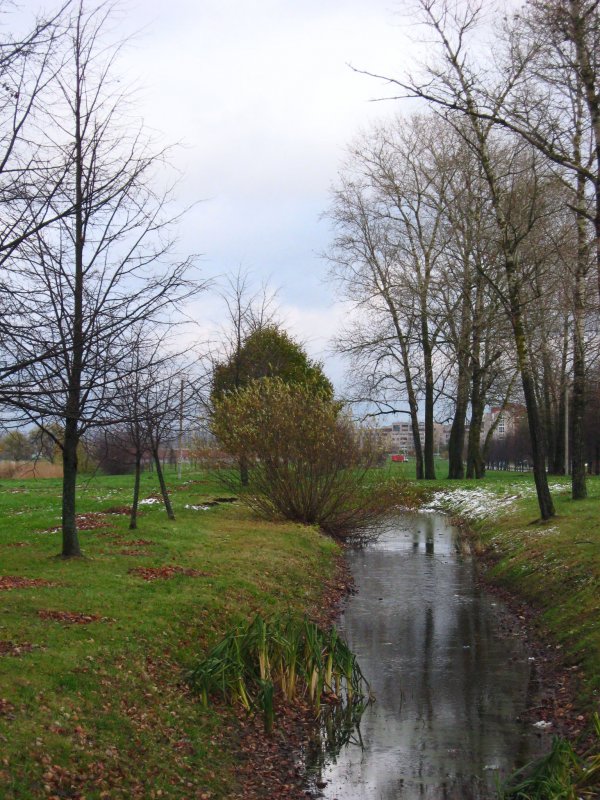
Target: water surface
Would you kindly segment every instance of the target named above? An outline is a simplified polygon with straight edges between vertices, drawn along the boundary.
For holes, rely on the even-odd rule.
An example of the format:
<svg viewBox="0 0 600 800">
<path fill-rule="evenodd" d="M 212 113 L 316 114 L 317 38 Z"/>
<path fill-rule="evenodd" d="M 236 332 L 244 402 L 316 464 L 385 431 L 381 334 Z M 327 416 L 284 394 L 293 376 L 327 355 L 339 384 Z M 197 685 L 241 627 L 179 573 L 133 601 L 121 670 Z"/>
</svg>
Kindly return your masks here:
<svg viewBox="0 0 600 800">
<path fill-rule="evenodd" d="M 547 744 L 532 727 L 516 719 L 526 706 L 535 681 L 535 666 L 518 638 L 503 628 L 506 611 L 498 600 L 477 587 L 472 559 L 461 555 L 457 532 L 441 514 L 406 514 L 374 544 L 348 555 L 358 592 L 349 601 L 338 627 L 358 658 L 377 700 L 364 714 L 360 726 L 364 749 L 352 744 L 342 750 L 337 759 L 320 770 L 316 778 L 321 796 L 333 800 L 481 800 L 496 796 L 493 791 L 498 778 L 540 754 Z"/>
</svg>

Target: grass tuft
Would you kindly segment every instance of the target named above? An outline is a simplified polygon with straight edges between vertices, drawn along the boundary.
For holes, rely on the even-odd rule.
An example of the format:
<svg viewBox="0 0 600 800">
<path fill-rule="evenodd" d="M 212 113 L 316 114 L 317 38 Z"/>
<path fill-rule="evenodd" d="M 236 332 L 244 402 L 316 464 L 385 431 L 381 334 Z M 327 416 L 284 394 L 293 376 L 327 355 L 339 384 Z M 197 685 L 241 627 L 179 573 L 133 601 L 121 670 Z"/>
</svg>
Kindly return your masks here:
<svg viewBox="0 0 600 800">
<path fill-rule="evenodd" d="M 258 614 L 249 625 L 240 625 L 229 632 L 205 657 L 201 658 L 188 675 L 189 683 L 207 705 L 211 695 L 220 695 L 231 703 L 239 703 L 248 711 L 262 711 L 266 731 L 271 733 L 274 722 L 274 700 L 276 687 L 284 699 L 291 703 L 299 695 L 307 695 L 315 712 L 319 713 L 323 697 L 346 706 L 361 703 L 371 694 L 355 656 L 333 628 L 326 632 L 305 617 L 288 614 L 267 621 Z"/>
</svg>

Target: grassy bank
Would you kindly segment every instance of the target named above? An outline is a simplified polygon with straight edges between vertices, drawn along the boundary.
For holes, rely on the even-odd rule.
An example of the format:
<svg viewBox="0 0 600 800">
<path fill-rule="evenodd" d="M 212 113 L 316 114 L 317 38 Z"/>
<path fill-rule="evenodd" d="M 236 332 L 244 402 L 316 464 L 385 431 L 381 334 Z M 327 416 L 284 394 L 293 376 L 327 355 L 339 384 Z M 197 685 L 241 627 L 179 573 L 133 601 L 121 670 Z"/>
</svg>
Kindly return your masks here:
<svg viewBox="0 0 600 800">
<path fill-rule="evenodd" d="M 181 681 L 183 672 L 234 624 L 253 616 L 295 608 L 315 613 L 321 605 L 325 584 L 332 576 L 337 547 L 312 529 L 294 525 L 261 523 L 237 503 L 212 505 L 206 510 L 190 508 L 223 494 L 223 489 L 202 475 L 185 475 L 181 485 L 170 475 L 177 521 L 169 523 L 159 503 L 143 505 L 138 531 L 129 532 L 124 507 L 130 503 L 130 478 L 97 478 L 81 482 L 78 492 L 82 546 L 87 559 L 66 561 L 54 557 L 59 551 L 60 484 L 57 480 L 0 481 L 0 796 L 4 798 L 76 797 L 95 798 L 166 797 L 225 798 L 237 793 L 235 772 L 237 725 L 235 719 L 205 708 L 188 695 Z M 155 477 L 143 476 L 142 498 L 156 493 Z"/>
<path fill-rule="evenodd" d="M 439 480 L 432 485 L 437 490 L 432 504 L 465 520 L 475 535 L 476 548 L 486 555 L 489 568 L 486 575 L 529 603 L 540 612 L 540 621 L 561 650 L 567 665 L 578 668 L 580 676 L 580 702 L 589 710 L 597 708 L 600 697 L 600 477 L 591 477 L 588 482 L 589 498 L 574 502 L 570 497 L 569 479 L 549 477 L 556 508 L 556 516 L 548 522 L 540 522 L 532 474 L 492 472 L 481 482 Z"/>
</svg>

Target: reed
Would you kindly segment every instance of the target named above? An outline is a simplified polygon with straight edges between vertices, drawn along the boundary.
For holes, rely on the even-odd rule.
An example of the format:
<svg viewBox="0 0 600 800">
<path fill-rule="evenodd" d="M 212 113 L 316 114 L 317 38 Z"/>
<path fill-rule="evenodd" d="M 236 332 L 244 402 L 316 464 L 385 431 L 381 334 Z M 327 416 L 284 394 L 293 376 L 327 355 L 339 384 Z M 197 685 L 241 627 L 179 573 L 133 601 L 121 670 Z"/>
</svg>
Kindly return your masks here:
<svg viewBox="0 0 600 800">
<path fill-rule="evenodd" d="M 277 692 L 286 702 L 293 702 L 296 697 L 308 695 L 315 714 L 319 714 L 323 698 L 342 707 L 368 703 L 371 698 L 369 687 L 354 655 L 334 628 L 324 630 L 306 618 L 299 618 L 290 614 L 269 621 L 257 615 L 250 624 L 240 626 L 233 630 L 194 666 L 188 675 L 188 681 L 206 706 L 211 696 L 224 697 L 229 703 L 239 703 L 248 711 L 262 711 L 266 732 L 272 731 L 275 717 L 275 697 Z"/>
</svg>

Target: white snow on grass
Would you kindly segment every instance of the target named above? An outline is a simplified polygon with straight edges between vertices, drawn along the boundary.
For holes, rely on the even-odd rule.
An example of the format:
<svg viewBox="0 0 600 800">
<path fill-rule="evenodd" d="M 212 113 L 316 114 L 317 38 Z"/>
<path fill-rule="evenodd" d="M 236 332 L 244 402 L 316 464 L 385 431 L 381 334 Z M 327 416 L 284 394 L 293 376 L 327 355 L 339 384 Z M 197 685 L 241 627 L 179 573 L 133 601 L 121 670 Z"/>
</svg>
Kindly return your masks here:
<svg viewBox="0 0 600 800">
<path fill-rule="evenodd" d="M 150 498 L 143 499 L 139 501 L 139 505 L 151 505 L 155 504 L 160 503 L 159 499 L 152 497 L 148 497 Z"/>
<path fill-rule="evenodd" d="M 206 511 L 210 510 L 211 506 L 201 505 L 197 505 L 187 504 L 183 507 L 186 509 L 197 511 Z"/>
<path fill-rule="evenodd" d="M 479 488 L 475 489 L 456 489 L 436 493 L 429 503 L 424 506 L 422 510 L 431 511 L 441 511 L 465 518 L 474 520 L 495 517 L 509 506 L 517 499 L 517 495 L 499 495 L 487 489 Z"/>
<path fill-rule="evenodd" d="M 516 482 L 505 487 L 504 493 L 500 494 L 485 488 L 476 488 L 470 489 L 458 488 L 436 493 L 431 500 L 419 510 L 426 512 L 442 512 L 462 517 L 467 520 L 479 520 L 498 517 L 513 506 L 517 500 L 536 496 L 535 484 L 526 485 Z M 570 491 L 570 485 L 563 483 L 556 483 L 549 486 L 551 492 L 562 493 Z"/>
</svg>

